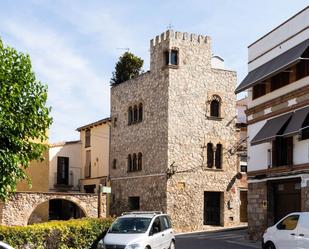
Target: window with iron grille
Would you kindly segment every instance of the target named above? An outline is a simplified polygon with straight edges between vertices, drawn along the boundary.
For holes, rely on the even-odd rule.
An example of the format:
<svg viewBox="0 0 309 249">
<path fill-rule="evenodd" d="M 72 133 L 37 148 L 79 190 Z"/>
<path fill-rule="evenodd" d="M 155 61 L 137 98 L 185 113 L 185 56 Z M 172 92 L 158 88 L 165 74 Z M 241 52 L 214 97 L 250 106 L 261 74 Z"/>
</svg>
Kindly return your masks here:
<svg viewBox="0 0 309 249">
<path fill-rule="evenodd" d="M 85 134 L 85 147 L 90 147 L 91 145 L 91 133 L 90 129 L 86 129 Z"/>
</svg>

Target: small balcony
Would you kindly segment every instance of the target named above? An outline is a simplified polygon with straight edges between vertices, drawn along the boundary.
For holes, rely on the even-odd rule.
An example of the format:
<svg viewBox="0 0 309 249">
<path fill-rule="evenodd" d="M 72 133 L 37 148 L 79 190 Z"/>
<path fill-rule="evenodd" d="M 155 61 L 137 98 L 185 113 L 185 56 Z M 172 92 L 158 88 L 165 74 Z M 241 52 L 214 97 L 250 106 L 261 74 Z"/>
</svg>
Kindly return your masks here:
<svg viewBox="0 0 309 249">
<path fill-rule="evenodd" d="M 64 192 L 71 191 L 73 188 L 74 176 L 73 171 L 70 171 L 69 175 L 68 176 L 64 176 L 60 174 L 58 173 L 60 172 L 55 172 L 54 175 L 54 187 L 57 191 Z"/>
</svg>

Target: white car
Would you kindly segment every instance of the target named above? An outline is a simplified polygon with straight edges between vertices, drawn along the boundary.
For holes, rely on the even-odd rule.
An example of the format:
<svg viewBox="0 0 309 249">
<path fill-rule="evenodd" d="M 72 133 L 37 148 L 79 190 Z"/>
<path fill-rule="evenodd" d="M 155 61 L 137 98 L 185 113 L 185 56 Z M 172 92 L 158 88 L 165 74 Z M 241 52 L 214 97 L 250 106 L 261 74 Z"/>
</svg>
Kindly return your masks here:
<svg viewBox="0 0 309 249">
<path fill-rule="evenodd" d="M 14 248 L 8 245 L 3 242 L 0 241 L 0 249 L 14 249 Z"/>
<path fill-rule="evenodd" d="M 160 212 L 131 212 L 123 215 L 116 219 L 107 232 L 103 240 L 99 242 L 98 248 L 105 249 L 175 249 L 175 237 L 171 225 L 170 217 Z"/>
<path fill-rule="evenodd" d="M 269 227 L 264 233 L 262 241 L 262 245 L 263 249 L 309 249 L 309 212 L 298 212 L 296 213 L 292 213 L 286 216 L 273 226 Z"/>
</svg>

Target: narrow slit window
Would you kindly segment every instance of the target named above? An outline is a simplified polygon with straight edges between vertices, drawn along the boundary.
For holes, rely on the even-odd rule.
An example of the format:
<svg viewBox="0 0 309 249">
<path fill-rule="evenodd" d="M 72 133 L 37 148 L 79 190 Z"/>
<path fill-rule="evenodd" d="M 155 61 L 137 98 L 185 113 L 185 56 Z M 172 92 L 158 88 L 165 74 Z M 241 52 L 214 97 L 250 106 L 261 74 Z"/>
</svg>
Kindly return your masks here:
<svg viewBox="0 0 309 249">
<path fill-rule="evenodd" d="M 217 169 L 221 169 L 222 167 L 222 146 L 221 144 L 217 144 L 216 146 L 215 161 L 215 166 Z"/>
<path fill-rule="evenodd" d="M 138 160 L 137 165 L 138 163 L 137 167 L 138 165 L 138 169 L 136 170 L 141 171 L 142 169 L 142 153 L 139 153 L 138 156 Z"/>
<path fill-rule="evenodd" d="M 214 152 L 213 149 L 213 145 L 212 143 L 208 143 L 207 146 L 207 166 L 208 168 L 212 168 L 213 166 L 213 156 Z"/>
</svg>

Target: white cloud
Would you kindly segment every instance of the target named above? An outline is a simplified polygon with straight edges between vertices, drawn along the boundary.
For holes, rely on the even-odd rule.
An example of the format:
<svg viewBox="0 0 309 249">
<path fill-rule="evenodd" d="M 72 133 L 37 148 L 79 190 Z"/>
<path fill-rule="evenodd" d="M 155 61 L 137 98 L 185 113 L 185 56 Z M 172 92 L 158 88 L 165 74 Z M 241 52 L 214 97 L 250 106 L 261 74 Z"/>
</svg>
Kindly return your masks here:
<svg viewBox="0 0 309 249">
<path fill-rule="evenodd" d="M 106 83 L 107 77 L 100 73 L 95 72 L 91 67 L 90 63 L 78 53 L 78 50 L 74 48 L 68 39 L 61 34 L 50 28 L 41 24 L 34 20 L 28 20 L 26 21 L 16 19 L 11 19 L 6 22 L 1 22 L 0 29 L 11 37 L 13 37 L 14 43 L 9 45 L 15 46 L 17 50 L 29 53 L 32 59 L 33 67 L 38 79 L 48 84 L 49 90 L 49 103 L 52 107 L 52 114 L 54 122 L 49 133 L 52 141 L 78 138 L 78 134 L 73 131 L 79 126 L 93 121 L 109 114 L 109 87 Z"/>
</svg>

